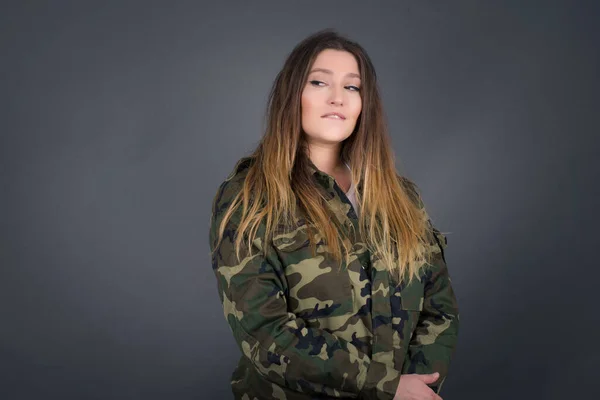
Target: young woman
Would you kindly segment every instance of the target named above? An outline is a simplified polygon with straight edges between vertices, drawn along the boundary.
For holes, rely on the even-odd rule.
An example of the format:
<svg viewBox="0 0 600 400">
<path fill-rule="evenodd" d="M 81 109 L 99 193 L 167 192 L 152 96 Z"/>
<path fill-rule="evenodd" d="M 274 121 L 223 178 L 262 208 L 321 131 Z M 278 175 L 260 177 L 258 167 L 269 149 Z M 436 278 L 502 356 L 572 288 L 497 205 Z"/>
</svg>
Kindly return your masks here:
<svg viewBox="0 0 600 400">
<path fill-rule="evenodd" d="M 329 29 L 308 36 L 292 51 L 275 81 L 268 102 L 268 123 L 265 134 L 251 156 L 241 158 L 214 197 L 209 237 L 214 271 L 225 316 L 242 354 L 231 381 L 235 399 L 283 399 L 344 398 L 413 400 L 440 399 L 439 392 L 446 376 L 458 335 L 458 309 L 444 257 L 446 238 L 432 225 L 415 184 L 396 172 L 374 68 L 363 47 Z"/>
</svg>

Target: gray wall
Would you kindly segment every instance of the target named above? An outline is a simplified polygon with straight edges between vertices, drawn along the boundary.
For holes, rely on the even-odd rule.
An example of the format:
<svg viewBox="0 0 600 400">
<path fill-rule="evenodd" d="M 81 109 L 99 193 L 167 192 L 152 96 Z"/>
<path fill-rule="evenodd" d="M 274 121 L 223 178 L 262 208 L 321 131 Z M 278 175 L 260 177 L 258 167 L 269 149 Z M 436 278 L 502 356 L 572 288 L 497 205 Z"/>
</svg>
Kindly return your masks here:
<svg viewBox="0 0 600 400">
<path fill-rule="evenodd" d="M 419 184 L 436 226 L 449 233 L 447 258 L 461 310 L 460 342 L 443 395 L 444 399 L 556 399 L 591 396 L 600 359 L 600 321 L 592 298 L 598 279 L 598 166 L 599 8 L 593 1 L 439 1 L 337 2 L 256 2 L 220 3 L 149 1 L 58 1 L 4 1 L 0 13 L 1 74 L 0 214 L 0 399 L 179 399 L 230 398 L 229 378 L 239 354 L 222 314 L 208 252 L 208 227 L 212 196 L 237 159 L 249 152 L 261 136 L 266 95 L 287 53 L 305 36 L 323 27 L 334 27 L 361 43 L 372 57 L 379 75 L 399 168 Z"/>
</svg>

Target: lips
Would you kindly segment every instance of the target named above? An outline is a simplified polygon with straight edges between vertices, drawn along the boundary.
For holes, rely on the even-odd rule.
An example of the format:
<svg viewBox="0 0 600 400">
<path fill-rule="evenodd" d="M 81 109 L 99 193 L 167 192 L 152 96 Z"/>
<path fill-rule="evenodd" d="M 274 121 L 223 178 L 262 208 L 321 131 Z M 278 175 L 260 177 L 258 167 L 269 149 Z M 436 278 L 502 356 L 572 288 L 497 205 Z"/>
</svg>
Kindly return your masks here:
<svg viewBox="0 0 600 400">
<path fill-rule="evenodd" d="M 346 118 L 343 114 L 336 112 L 331 112 L 333 113 L 328 113 L 322 116 L 322 118 L 328 118 L 332 119 L 345 120 Z"/>
</svg>

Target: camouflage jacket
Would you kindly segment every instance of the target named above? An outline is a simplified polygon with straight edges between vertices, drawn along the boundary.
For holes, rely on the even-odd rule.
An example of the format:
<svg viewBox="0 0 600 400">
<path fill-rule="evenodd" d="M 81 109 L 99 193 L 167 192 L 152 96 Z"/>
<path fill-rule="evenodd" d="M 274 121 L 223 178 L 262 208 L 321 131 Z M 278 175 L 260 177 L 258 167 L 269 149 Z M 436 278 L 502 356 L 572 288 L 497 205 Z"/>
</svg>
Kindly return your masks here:
<svg viewBox="0 0 600 400">
<path fill-rule="evenodd" d="M 444 258 L 446 238 L 434 228 L 436 243 L 431 246 L 436 255 L 433 262 L 423 272 L 420 280 L 398 286 L 381 261 L 369 253 L 359 235 L 357 216 L 350 202 L 332 177 L 319 170 L 311 163 L 312 173 L 329 195 L 328 205 L 345 230 L 354 225 L 354 233 L 347 232 L 353 239 L 350 261 L 340 270 L 331 255 L 318 246 L 316 257 L 312 257 L 306 226 L 301 224 L 290 234 L 275 234 L 271 243 L 263 243 L 260 235 L 253 243 L 253 256 L 242 250 L 241 262 L 237 262 L 233 248 L 233 234 L 240 219 L 234 214 L 212 263 L 225 316 L 242 355 L 230 381 L 236 399 L 301 399 L 326 398 L 393 399 L 401 374 L 440 372 L 440 378 L 431 386 L 438 394 L 446 376 L 457 338 L 459 317 L 457 304 Z M 220 186 L 214 198 L 209 237 L 211 251 L 215 248 L 218 227 L 229 204 L 241 187 L 251 161 L 248 156 L 238 161 L 233 171 Z"/>
</svg>

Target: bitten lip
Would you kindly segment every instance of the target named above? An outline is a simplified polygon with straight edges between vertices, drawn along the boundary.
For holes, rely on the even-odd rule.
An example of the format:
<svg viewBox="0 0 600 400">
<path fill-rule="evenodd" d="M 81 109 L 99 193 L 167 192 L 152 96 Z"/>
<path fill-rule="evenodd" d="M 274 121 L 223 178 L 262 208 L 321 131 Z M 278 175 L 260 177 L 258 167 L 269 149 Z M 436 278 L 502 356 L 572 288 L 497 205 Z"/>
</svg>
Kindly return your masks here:
<svg viewBox="0 0 600 400">
<path fill-rule="evenodd" d="M 346 118 L 343 114 L 336 112 L 333 112 L 325 114 L 322 116 L 324 118 L 330 116 L 336 115 L 340 117 L 342 119 L 346 119 Z"/>
</svg>

